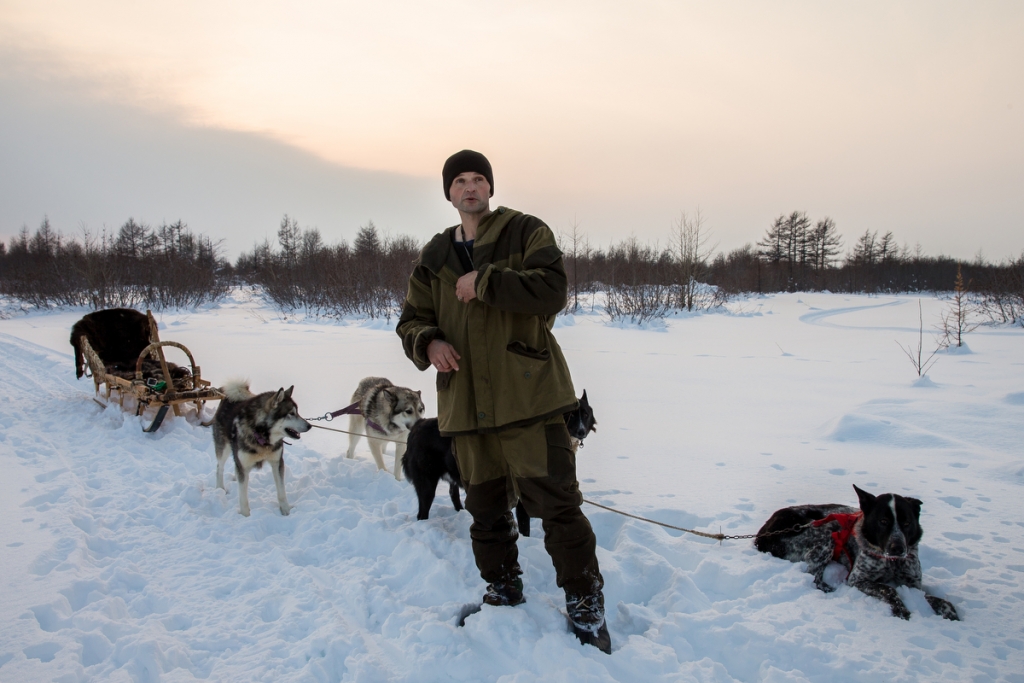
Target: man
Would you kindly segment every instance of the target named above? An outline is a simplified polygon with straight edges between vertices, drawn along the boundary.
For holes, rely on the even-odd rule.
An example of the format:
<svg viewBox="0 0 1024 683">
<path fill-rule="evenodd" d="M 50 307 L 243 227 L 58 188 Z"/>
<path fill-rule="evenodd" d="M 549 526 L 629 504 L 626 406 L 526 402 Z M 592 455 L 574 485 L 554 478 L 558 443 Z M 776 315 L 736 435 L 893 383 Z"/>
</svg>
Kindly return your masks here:
<svg viewBox="0 0 1024 683">
<path fill-rule="evenodd" d="M 610 639 L 604 616 L 603 580 L 597 563 L 595 534 L 582 512 L 573 451 L 562 415 L 577 406 L 568 366 L 551 331 L 556 314 L 566 305 L 567 281 L 560 253 L 551 230 L 537 218 L 501 206 L 493 213 L 488 205 L 495 186 L 490 164 L 482 154 L 465 149 L 446 160 L 442 173 L 445 196 L 459 212 L 460 223 L 436 235 L 423 249 L 409 281 L 408 294 L 397 329 L 408 357 L 421 369 L 436 368 L 440 433 L 451 437 L 466 493 L 465 506 L 474 518 L 470 531 L 476 564 L 488 585 L 483 602 L 497 606 L 524 603 L 512 509 L 519 498 L 531 517 L 543 519 L 546 548 L 555 566 L 557 585 L 565 590 L 567 610 L 573 631 L 581 641 L 610 653 Z"/>
</svg>

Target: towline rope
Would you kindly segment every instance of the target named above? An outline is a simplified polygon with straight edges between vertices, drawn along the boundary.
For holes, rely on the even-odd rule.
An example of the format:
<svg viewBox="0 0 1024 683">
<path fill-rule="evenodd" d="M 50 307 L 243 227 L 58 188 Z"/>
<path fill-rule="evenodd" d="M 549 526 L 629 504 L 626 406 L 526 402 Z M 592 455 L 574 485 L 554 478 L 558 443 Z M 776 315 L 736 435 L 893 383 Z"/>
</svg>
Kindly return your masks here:
<svg viewBox="0 0 1024 683">
<path fill-rule="evenodd" d="M 627 517 L 675 530 L 719 541 L 752 539 L 792 533 L 812 526 L 813 522 L 763 534 L 727 535 L 720 533 L 714 534 L 668 524 L 616 509 L 584 498 L 583 502 L 596 507 Z M 310 427 L 359 436 L 365 436 L 365 434 L 313 424 Z M 396 443 L 406 443 L 403 441 L 375 436 L 376 439 Z M 306 421 L 321 420 L 325 418 L 311 418 Z"/>
<path fill-rule="evenodd" d="M 363 433 L 355 432 L 313 424 L 311 424 L 310 427 L 336 432 L 359 436 L 368 436 Z M 373 435 L 371 438 L 379 440 L 403 444 L 407 442 L 399 440 L 387 438 L 382 436 Z M 307 421 L 311 421 L 317 418 L 307 418 Z"/>
<path fill-rule="evenodd" d="M 734 535 L 714 534 L 672 525 L 615 509 L 584 498 L 584 502 L 599 508 L 631 518 L 668 528 L 703 537 L 720 541 L 727 540 L 739 540 L 773 536 L 795 532 L 811 526 L 813 522 L 789 528 L 761 534 Z"/>
</svg>

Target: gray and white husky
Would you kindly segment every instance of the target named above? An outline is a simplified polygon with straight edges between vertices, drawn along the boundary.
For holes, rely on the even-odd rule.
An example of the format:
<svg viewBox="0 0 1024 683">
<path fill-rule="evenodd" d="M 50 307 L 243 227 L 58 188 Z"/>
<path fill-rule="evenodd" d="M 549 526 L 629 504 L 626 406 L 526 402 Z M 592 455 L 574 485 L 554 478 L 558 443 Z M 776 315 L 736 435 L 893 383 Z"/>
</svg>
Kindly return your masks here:
<svg viewBox="0 0 1024 683">
<path fill-rule="evenodd" d="M 301 434 L 310 430 L 312 426 L 299 415 L 295 401 L 291 398 L 294 387 L 254 395 L 245 380 L 234 380 L 222 387 L 226 397 L 222 400 L 215 414 L 212 429 L 217 462 L 216 485 L 226 491 L 223 476 L 225 463 L 229 455 L 233 456 L 239 485 L 240 514 L 249 517 L 248 486 L 249 472 L 254 468 L 261 469 L 264 462 L 271 464 L 281 514 L 288 515 L 291 509 L 286 497 L 284 482 L 285 465 L 283 455 L 284 437 L 299 439 Z"/>
<path fill-rule="evenodd" d="M 350 441 L 346 456 L 352 458 L 362 433 L 366 434 L 370 449 L 379 469 L 386 470 L 382 454 L 389 439 L 395 441 L 395 461 L 394 472 L 396 479 L 402 479 L 402 459 L 406 450 L 406 440 L 410 429 L 423 415 L 425 408 L 419 391 L 393 385 L 388 379 L 379 377 L 365 377 L 359 384 L 350 401 L 357 404 L 361 414 L 353 414 L 350 418 Z"/>
</svg>

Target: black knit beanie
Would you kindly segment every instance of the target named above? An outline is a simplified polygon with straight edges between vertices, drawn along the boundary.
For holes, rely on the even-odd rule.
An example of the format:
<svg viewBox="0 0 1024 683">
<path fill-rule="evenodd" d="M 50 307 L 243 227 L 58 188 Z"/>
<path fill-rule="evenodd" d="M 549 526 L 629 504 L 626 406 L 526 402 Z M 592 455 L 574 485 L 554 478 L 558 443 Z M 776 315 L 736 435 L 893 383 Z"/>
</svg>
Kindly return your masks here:
<svg viewBox="0 0 1024 683">
<path fill-rule="evenodd" d="M 486 157 L 478 152 L 470 150 L 463 150 L 451 156 L 446 160 L 442 172 L 445 198 L 450 202 L 450 188 L 455 178 L 465 172 L 475 172 L 485 176 L 490 186 L 490 196 L 494 195 L 494 183 L 490 164 Z"/>
</svg>

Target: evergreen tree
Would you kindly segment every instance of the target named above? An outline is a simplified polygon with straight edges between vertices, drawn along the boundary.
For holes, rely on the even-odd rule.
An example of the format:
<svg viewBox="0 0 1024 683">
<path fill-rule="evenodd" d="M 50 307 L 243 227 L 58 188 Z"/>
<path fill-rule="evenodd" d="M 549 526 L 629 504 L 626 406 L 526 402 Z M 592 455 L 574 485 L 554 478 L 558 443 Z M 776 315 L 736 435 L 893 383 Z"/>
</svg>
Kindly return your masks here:
<svg viewBox="0 0 1024 683">
<path fill-rule="evenodd" d="M 360 228 L 354 242 L 354 251 L 357 258 L 374 258 L 380 256 L 383 250 L 381 241 L 376 228 L 372 220 L 365 226 Z"/>
<path fill-rule="evenodd" d="M 279 244 L 281 245 L 281 252 L 282 259 L 286 266 L 293 267 L 296 265 L 301 244 L 301 231 L 296 220 L 291 218 L 285 214 L 280 225 L 277 236 Z"/>
</svg>

